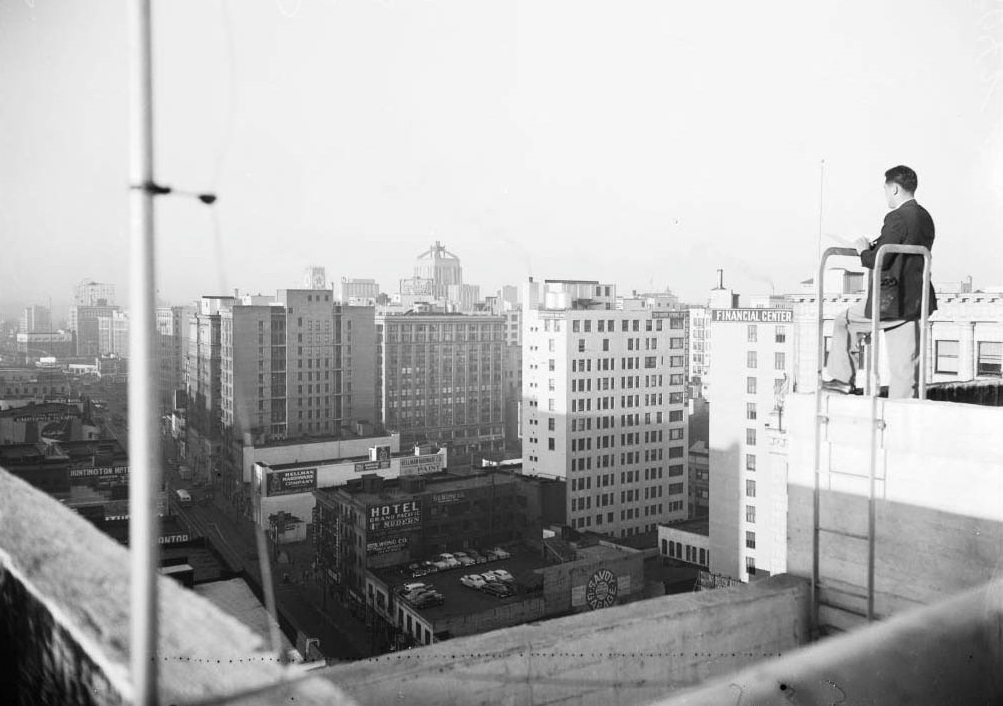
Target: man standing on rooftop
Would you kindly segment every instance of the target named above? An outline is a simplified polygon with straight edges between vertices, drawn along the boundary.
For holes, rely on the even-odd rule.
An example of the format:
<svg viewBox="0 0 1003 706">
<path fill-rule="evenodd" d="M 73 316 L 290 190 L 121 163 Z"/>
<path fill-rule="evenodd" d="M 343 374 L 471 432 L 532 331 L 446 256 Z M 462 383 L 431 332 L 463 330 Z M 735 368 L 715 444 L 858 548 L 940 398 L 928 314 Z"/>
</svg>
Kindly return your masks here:
<svg viewBox="0 0 1003 706">
<path fill-rule="evenodd" d="M 878 300 L 879 328 L 884 331 L 890 377 L 889 398 L 912 398 L 916 393 L 920 335 L 918 321 L 921 317 L 923 281 L 923 256 L 898 253 L 884 257 L 882 264 L 882 290 Z M 932 250 L 934 238 L 934 223 L 928 211 L 917 203 L 914 196 L 918 183 L 916 172 L 907 166 L 898 165 L 885 172 L 884 190 L 890 212 L 886 215 L 880 236 L 875 242 L 861 237 L 855 245 L 864 267 L 873 270 L 878 249 L 885 244 L 920 245 Z M 844 394 L 853 393 L 856 372 L 855 357 L 858 350 L 858 335 L 871 330 L 875 293 L 869 289 L 866 302 L 852 306 L 835 317 L 826 370 L 829 379 L 823 383 L 823 389 Z M 934 291 L 930 285 L 928 315 L 937 309 Z"/>
</svg>

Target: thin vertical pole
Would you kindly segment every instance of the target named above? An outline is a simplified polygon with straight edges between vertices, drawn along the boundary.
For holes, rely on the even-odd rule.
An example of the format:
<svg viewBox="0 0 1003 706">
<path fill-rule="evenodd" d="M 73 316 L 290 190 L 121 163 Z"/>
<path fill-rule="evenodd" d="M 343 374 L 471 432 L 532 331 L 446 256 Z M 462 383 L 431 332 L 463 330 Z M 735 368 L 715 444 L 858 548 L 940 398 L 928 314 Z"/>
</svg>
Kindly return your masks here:
<svg viewBox="0 0 1003 706">
<path fill-rule="evenodd" d="M 824 174 L 825 160 L 821 158 L 820 163 L 819 202 L 819 216 L 818 225 L 817 248 L 816 262 L 821 262 L 822 258 L 823 223 L 824 205 Z M 819 295 L 821 296 L 822 290 L 819 285 L 818 290 Z"/>
<path fill-rule="evenodd" d="M 130 365 L 128 395 L 129 405 L 130 488 L 131 640 L 131 665 L 135 704 L 154 706 L 158 703 L 157 647 L 158 643 L 158 610 L 157 574 L 159 563 L 157 497 L 160 488 L 157 425 L 153 386 L 155 282 L 154 261 L 154 173 L 151 9 L 149 0 L 132 0 L 129 4 L 131 142 L 130 155 L 131 200 L 130 259 Z"/>
</svg>

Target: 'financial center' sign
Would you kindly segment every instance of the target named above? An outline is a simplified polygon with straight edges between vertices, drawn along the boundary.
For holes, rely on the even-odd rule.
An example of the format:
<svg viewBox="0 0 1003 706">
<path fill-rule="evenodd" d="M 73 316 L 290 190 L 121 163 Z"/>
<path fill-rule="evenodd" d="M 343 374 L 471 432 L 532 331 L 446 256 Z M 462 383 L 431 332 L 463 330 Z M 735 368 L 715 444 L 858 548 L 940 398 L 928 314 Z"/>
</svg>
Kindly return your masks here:
<svg viewBox="0 0 1003 706">
<path fill-rule="evenodd" d="M 771 323 L 792 323 L 793 319 L 792 309 L 761 308 L 734 308 L 730 309 L 712 309 L 712 322 Z"/>
</svg>

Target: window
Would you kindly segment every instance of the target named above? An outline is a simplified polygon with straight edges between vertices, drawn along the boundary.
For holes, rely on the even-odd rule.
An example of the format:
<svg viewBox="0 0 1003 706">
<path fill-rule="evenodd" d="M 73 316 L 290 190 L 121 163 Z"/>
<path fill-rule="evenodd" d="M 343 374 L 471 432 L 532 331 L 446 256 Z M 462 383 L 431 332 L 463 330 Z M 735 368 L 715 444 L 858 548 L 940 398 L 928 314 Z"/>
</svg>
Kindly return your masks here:
<svg viewBox="0 0 1003 706">
<path fill-rule="evenodd" d="M 746 531 L 745 536 L 746 537 L 745 541 L 746 547 L 751 549 L 755 549 L 756 545 L 756 537 L 755 532 L 751 531 Z"/>
<path fill-rule="evenodd" d="M 758 334 L 758 324 L 748 324 L 747 329 L 747 342 L 753 343 L 757 342 Z"/>
<path fill-rule="evenodd" d="M 747 351 L 747 368 L 757 368 L 757 351 Z"/>
<path fill-rule="evenodd" d="M 553 437 L 549 437 L 551 438 L 548 438 L 548 450 L 555 450 L 555 440 Z"/>
<path fill-rule="evenodd" d="M 746 557 L 746 568 L 747 572 L 750 576 L 756 574 L 756 568 L 755 561 L 754 557 Z"/>
<path fill-rule="evenodd" d="M 548 418 L 548 430 L 550 431 L 554 431 L 556 426 L 556 424 L 555 419 L 551 417 L 552 418 Z"/>
<path fill-rule="evenodd" d="M 978 343 L 977 375 L 982 376 L 988 376 L 1001 377 L 1001 369 L 1003 362 L 1003 343 L 999 342 L 987 342 L 983 341 Z"/>
<path fill-rule="evenodd" d="M 754 377 L 747 377 L 747 394 L 756 394 L 757 390 L 757 379 Z"/>
<path fill-rule="evenodd" d="M 669 485 L 668 491 L 669 495 L 679 495 L 683 493 L 683 483 L 673 483 Z"/>
<path fill-rule="evenodd" d="M 578 344 L 578 351 L 581 352 L 585 352 L 585 339 L 579 339 Z"/>
<path fill-rule="evenodd" d="M 939 340 L 935 342 L 936 354 L 935 372 L 940 373 L 958 373 L 959 342 L 951 340 Z"/>
<path fill-rule="evenodd" d="M 774 364 L 775 370 L 784 370 L 786 366 L 785 353 L 783 352 L 776 352 L 775 355 Z"/>
<path fill-rule="evenodd" d="M 575 333 L 579 333 L 581 329 L 581 321 L 579 320 L 573 320 L 572 323 L 572 332 Z"/>
<path fill-rule="evenodd" d="M 750 401 L 747 405 L 747 416 L 746 414 L 748 420 L 753 420 L 757 419 L 757 410 L 756 403 Z"/>
<path fill-rule="evenodd" d="M 746 470 L 751 471 L 756 471 L 756 456 L 753 454 L 746 454 L 746 464 Z"/>
<path fill-rule="evenodd" d="M 756 444 L 756 429 L 750 428 L 746 430 L 746 444 L 751 446 Z"/>
<path fill-rule="evenodd" d="M 786 327 L 782 325 L 777 325 L 775 331 L 775 343 L 785 343 L 786 339 Z"/>
<path fill-rule="evenodd" d="M 750 523 L 755 523 L 756 519 L 756 510 L 755 506 L 750 505 L 746 505 L 746 521 Z"/>
<path fill-rule="evenodd" d="M 756 497 L 756 480 L 746 480 L 746 497 Z"/>
<path fill-rule="evenodd" d="M 682 476 L 684 473 L 684 466 L 680 464 L 669 465 L 668 472 L 669 477 L 673 477 Z"/>
<path fill-rule="evenodd" d="M 548 370 L 552 372 L 555 371 L 556 367 L 556 363 L 555 359 L 552 358 L 548 360 Z"/>
</svg>

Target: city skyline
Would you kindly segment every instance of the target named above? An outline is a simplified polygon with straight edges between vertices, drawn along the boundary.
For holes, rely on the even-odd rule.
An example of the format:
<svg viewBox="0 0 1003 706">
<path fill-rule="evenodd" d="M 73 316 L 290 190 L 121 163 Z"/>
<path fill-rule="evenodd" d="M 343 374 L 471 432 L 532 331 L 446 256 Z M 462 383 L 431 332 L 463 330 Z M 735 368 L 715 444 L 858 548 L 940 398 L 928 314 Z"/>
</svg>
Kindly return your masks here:
<svg viewBox="0 0 1003 706">
<path fill-rule="evenodd" d="M 186 303 L 208 292 L 267 291 L 294 283 L 305 265 L 318 264 L 337 277 L 373 277 L 390 290 L 422 246 L 437 239 L 464 257 L 468 280 L 488 291 L 533 276 L 615 279 L 626 291 L 672 287 L 685 302 L 703 297 L 723 267 L 727 285 L 739 291 L 790 291 L 812 273 L 818 246 L 821 160 L 825 159 L 822 231 L 844 237 L 875 234 L 884 215 L 880 176 L 891 164 L 908 163 L 920 172 L 919 200 L 929 207 L 941 233 L 934 251 L 935 278 L 998 284 L 1003 211 L 997 2 L 948 3 L 870 5 L 861 2 L 812 8 L 786 2 L 765 10 L 726 2 L 689 6 L 536 3 L 487 9 L 454 3 L 343 2 L 320 7 L 286 3 L 203 8 L 188 2 L 159 6 L 155 15 L 158 180 L 179 189 L 219 193 L 214 212 L 191 199 L 168 197 L 158 203 L 159 290 L 165 301 Z M 10 244 L 0 267 L 0 301 L 24 306 L 67 291 L 84 276 L 118 283 L 126 300 L 127 158 L 124 8 L 94 4 L 69 8 L 8 1 L 0 5 L 5 71 L 0 92 L 17 98 L 1 106 L 0 226 Z M 908 26 L 913 45 L 900 46 L 901 26 Z M 45 255 L 27 244 L 47 242 Z"/>
</svg>

